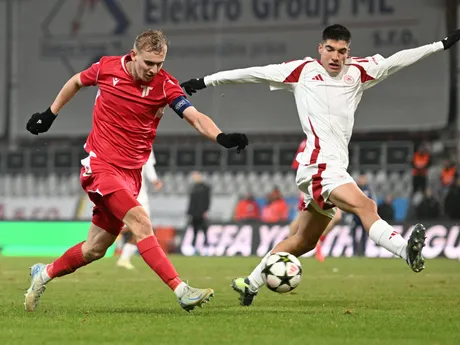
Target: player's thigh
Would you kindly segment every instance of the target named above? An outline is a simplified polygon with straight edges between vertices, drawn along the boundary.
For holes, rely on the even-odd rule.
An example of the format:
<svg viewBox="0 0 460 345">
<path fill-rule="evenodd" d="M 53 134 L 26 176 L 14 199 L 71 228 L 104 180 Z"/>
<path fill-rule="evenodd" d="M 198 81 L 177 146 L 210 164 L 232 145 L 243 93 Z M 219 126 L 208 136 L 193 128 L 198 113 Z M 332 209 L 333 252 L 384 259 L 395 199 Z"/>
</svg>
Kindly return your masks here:
<svg viewBox="0 0 460 345">
<path fill-rule="evenodd" d="M 368 198 L 358 186 L 354 183 L 348 183 L 339 186 L 333 189 L 329 196 L 330 201 L 332 201 L 337 207 L 346 212 L 351 213 L 358 215 L 364 210 L 372 212 L 376 212 L 377 208 L 375 203 L 372 199 Z"/>
<path fill-rule="evenodd" d="M 106 200 L 107 196 L 103 196 L 97 193 L 90 192 L 88 195 L 95 205 L 93 209 L 92 224 L 112 235 L 116 237 L 121 233 L 124 223 L 114 215 L 106 205 Z"/>
<path fill-rule="evenodd" d="M 132 230 L 131 225 L 124 221 L 126 217 L 130 211 L 136 208 L 142 209 L 140 204 L 129 190 L 125 189 L 121 189 L 114 192 L 108 195 L 103 197 L 103 201 L 104 205 L 117 219 L 121 221 L 125 224 Z M 145 214 L 145 211 L 142 213 Z M 138 212 L 135 213 L 138 214 Z"/>
<path fill-rule="evenodd" d="M 310 203 L 305 210 L 299 212 L 299 222 L 298 229 L 294 236 L 304 243 L 310 244 L 312 245 L 316 244 L 331 220 L 331 217 L 320 212 Z"/>
<path fill-rule="evenodd" d="M 294 235 L 298 230 L 298 228 L 300 220 L 301 212 L 303 211 L 298 211 L 295 217 L 291 222 L 289 225 L 289 237 Z"/>
<path fill-rule="evenodd" d="M 149 198 L 146 189 L 147 188 L 143 185 L 141 189 L 137 198 L 137 200 L 139 203 L 145 210 L 148 216 L 150 217 L 150 209 Z"/>
<path fill-rule="evenodd" d="M 333 219 L 331 220 L 330 225 L 333 224 L 331 225 L 335 225 L 339 223 L 340 223 L 342 216 L 342 211 L 338 208 L 336 208 L 336 212 Z"/>
<path fill-rule="evenodd" d="M 340 209 L 336 208 L 336 213 L 332 219 L 323 233 L 324 237 L 325 236 L 341 221 L 342 213 Z"/>
</svg>

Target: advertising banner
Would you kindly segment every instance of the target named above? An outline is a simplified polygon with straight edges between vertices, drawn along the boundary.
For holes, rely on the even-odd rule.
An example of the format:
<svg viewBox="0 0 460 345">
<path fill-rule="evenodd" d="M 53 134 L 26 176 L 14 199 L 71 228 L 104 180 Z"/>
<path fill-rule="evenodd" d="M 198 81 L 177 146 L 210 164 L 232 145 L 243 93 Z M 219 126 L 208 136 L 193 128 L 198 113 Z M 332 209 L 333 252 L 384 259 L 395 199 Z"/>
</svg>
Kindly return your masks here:
<svg viewBox="0 0 460 345">
<path fill-rule="evenodd" d="M 204 245 L 204 234 L 200 232 L 197 239 L 197 251 L 199 255 L 220 256 L 248 256 L 255 255 L 262 257 L 278 243 L 287 237 L 289 229 L 287 224 L 271 224 L 255 223 L 253 224 L 213 224 L 208 228 L 206 245 Z M 426 246 L 423 250 L 424 256 L 428 259 L 439 257 L 445 257 L 451 259 L 460 259 L 460 229 L 458 224 L 450 223 L 434 223 L 425 225 L 427 229 L 427 234 Z M 350 226 L 346 225 L 338 225 L 327 235 L 322 247 L 322 251 L 325 256 L 340 257 L 353 257 L 353 241 Z M 375 258 L 390 258 L 394 256 L 385 249 L 378 246 L 366 237 L 365 256 Z M 193 234 L 193 229 L 189 227 L 183 233 L 180 244 L 180 252 L 185 255 L 194 255 L 194 250 L 192 246 Z M 412 231 L 413 224 L 393 224 L 394 229 L 407 239 Z M 315 252 L 314 250 L 305 255 L 306 257 L 313 256 Z"/>
<path fill-rule="evenodd" d="M 32 222 L 22 221 L 0 221 L 0 256 L 46 256 L 57 257 L 63 254 L 70 247 L 85 240 L 87 237 L 90 222 L 59 222 L 37 221 Z M 114 254 L 115 244 L 106 252 L 106 257 L 110 257 Z"/>
<path fill-rule="evenodd" d="M 47 197 L 43 196 L 41 197 L 0 197 L 0 219 L 17 220 L 74 220 L 77 206 L 78 198 L 76 197 Z"/>
</svg>

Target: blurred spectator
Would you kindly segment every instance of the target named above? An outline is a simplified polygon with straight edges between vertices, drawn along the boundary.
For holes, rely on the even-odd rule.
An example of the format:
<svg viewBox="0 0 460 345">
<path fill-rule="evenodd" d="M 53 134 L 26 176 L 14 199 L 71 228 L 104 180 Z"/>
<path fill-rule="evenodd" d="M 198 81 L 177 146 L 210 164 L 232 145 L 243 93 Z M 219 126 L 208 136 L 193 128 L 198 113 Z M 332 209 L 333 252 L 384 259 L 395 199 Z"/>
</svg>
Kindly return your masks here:
<svg viewBox="0 0 460 345">
<path fill-rule="evenodd" d="M 445 213 L 450 219 L 455 220 L 460 220 L 460 176 L 457 175 L 454 183 L 450 186 L 445 199 L 444 204 L 444 209 Z"/>
<path fill-rule="evenodd" d="M 288 220 L 289 212 L 289 207 L 287 203 L 280 193 L 279 189 L 275 187 L 273 191 L 268 195 L 268 200 L 267 205 L 265 205 L 262 211 L 262 221 L 266 222 L 271 223 L 279 222 Z"/>
<path fill-rule="evenodd" d="M 426 188 L 424 196 L 422 200 L 416 208 L 416 213 L 417 219 L 422 220 L 430 220 L 438 218 L 441 215 L 439 202 L 435 199 L 430 188 Z"/>
<path fill-rule="evenodd" d="M 259 207 L 252 194 L 253 193 L 247 193 L 247 195 L 239 200 L 236 206 L 234 216 L 234 221 L 256 220 L 260 220 L 260 212 Z"/>
<path fill-rule="evenodd" d="M 394 221 L 395 216 L 394 218 L 395 211 L 393 205 L 393 198 L 391 194 L 390 194 L 385 197 L 385 198 L 383 202 L 378 206 L 378 213 L 380 217 L 384 220 L 388 222 L 390 222 Z"/>
<path fill-rule="evenodd" d="M 431 159 L 430 154 L 427 147 L 427 144 L 422 144 L 419 148 L 414 154 L 412 164 L 413 168 L 412 172 L 413 178 L 413 193 L 419 191 L 423 192 L 426 189 L 427 183 L 428 168 L 430 164 Z"/>
<path fill-rule="evenodd" d="M 351 230 L 350 228 L 353 241 L 353 251 L 354 255 L 361 256 L 365 255 L 365 251 L 367 239 L 367 234 L 363 227 L 362 223 L 360 219 L 357 215 L 353 215 L 352 219 Z M 372 190 L 368 182 L 367 174 L 362 174 L 357 178 L 357 183 L 358 187 L 362 190 L 365 195 L 375 201 L 376 199 L 375 195 Z"/>
<path fill-rule="evenodd" d="M 456 168 L 455 164 L 452 160 L 448 159 L 447 158 L 444 162 L 443 168 L 442 168 L 440 177 L 441 183 L 441 198 L 445 197 L 450 186 L 454 181 L 456 174 Z"/>
<path fill-rule="evenodd" d="M 189 217 L 189 224 L 193 227 L 194 235 L 192 246 L 196 248 L 196 241 L 198 233 L 201 229 L 204 233 L 205 243 L 206 246 L 206 235 L 208 224 L 208 212 L 210 205 L 211 193 L 211 189 L 203 180 L 202 175 L 196 171 L 191 173 L 191 178 L 193 183 L 190 191 L 189 204 L 187 214 Z"/>
</svg>

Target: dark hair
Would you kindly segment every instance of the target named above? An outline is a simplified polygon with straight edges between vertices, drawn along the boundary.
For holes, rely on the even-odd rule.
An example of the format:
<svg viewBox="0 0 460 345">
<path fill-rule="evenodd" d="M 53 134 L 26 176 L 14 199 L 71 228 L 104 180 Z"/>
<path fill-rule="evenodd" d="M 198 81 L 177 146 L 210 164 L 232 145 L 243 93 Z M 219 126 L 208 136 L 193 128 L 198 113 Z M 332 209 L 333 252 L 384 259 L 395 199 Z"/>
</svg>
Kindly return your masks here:
<svg viewBox="0 0 460 345">
<path fill-rule="evenodd" d="M 325 41 L 329 39 L 338 41 L 341 40 L 345 41 L 350 44 L 351 38 L 351 34 L 349 30 L 345 27 L 339 24 L 334 24 L 332 25 L 327 27 L 323 30 L 322 37 L 323 41 Z"/>
</svg>

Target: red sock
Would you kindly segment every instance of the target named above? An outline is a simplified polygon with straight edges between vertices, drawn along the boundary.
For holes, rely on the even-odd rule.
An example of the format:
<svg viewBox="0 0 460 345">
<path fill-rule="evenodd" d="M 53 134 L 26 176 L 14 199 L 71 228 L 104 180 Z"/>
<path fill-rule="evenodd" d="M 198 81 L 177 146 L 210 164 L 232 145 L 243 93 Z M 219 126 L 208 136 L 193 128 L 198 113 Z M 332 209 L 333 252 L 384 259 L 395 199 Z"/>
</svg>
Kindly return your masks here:
<svg viewBox="0 0 460 345">
<path fill-rule="evenodd" d="M 47 266 L 47 273 L 50 278 L 60 277 L 69 274 L 73 272 L 77 269 L 87 264 L 83 256 L 82 247 L 84 241 L 67 250 L 61 257 L 57 259 L 52 263 Z"/>
<path fill-rule="evenodd" d="M 319 239 L 320 244 L 321 243 L 325 241 L 326 236 L 325 235 L 321 235 Z"/>
<path fill-rule="evenodd" d="M 140 254 L 144 260 L 155 272 L 173 291 L 182 281 L 179 278 L 177 273 L 174 267 L 163 251 L 158 242 L 156 236 L 150 236 L 138 242 L 137 245 Z"/>
</svg>

